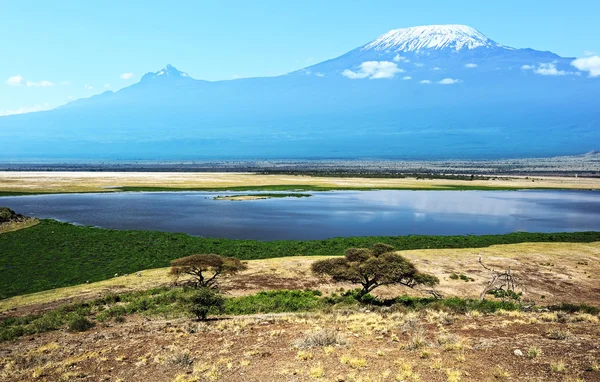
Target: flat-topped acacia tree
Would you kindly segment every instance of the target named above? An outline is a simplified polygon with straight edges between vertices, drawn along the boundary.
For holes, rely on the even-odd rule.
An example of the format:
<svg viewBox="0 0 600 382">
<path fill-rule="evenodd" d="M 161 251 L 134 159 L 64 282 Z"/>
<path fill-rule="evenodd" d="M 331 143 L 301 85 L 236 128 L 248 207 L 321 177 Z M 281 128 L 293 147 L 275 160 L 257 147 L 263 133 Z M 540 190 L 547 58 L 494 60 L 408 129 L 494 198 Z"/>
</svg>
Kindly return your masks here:
<svg viewBox="0 0 600 382">
<path fill-rule="evenodd" d="M 380 286 L 397 284 L 413 288 L 419 285 L 433 286 L 439 283 L 438 277 L 419 272 L 413 264 L 402 256 L 394 252 L 394 248 L 386 244 L 378 243 L 369 248 L 350 248 L 345 251 L 345 256 L 317 261 L 312 264 L 312 270 L 314 274 L 331 276 L 333 281 L 360 284 L 362 288 L 359 294 L 360 298 Z"/>
<path fill-rule="evenodd" d="M 191 276 L 185 283 L 195 288 L 216 288 L 217 278 L 223 275 L 231 275 L 243 270 L 247 269 L 247 265 L 238 259 L 233 257 L 225 257 L 214 254 L 197 254 L 171 261 L 171 267 L 170 274 L 174 276 L 177 280 L 183 276 Z"/>
</svg>

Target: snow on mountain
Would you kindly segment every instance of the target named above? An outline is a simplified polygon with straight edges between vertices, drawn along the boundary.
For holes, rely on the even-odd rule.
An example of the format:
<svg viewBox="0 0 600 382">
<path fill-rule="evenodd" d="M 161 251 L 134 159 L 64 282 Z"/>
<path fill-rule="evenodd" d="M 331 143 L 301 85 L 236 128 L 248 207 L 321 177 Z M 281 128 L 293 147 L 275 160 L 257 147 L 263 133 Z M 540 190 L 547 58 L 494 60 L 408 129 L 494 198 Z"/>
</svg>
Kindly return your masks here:
<svg viewBox="0 0 600 382">
<path fill-rule="evenodd" d="M 367 75 L 360 70 L 365 65 L 375 66 L 392 65 L 397 68 L 396 72 L 404 72 L 415 78 L 418 74 L 426 76 L 435 71 L 440 78 L 434 78 L 438 81 L 446 77 L 453 78 L 457 76 L 472 76 L 484 73 L 494 76 L 509 72 L 513 75 L 523 66 L 537 66 L 541 64 L 551 64 L 556 67 L 557 73 L 572 72 L 571 62 L 574 58 L 563 58 L 551 52 L 546 52 L 528 48 L 515 48 L 503 45 L 491 39 L 472 27 L 464 25 L 452 24 L 448 25 L 431 25 L 410 27 L 391 30 L 371 41 L 336 58 L 296 71 L 295 74 L 320 73 L 326 76 L 341 76 L 351 79 L 391 79 L 397 76 Z M 534 76 L 540 73 L 531 71 Z M 431 78 L 421 78 L 425 80 L 434 80 Z"/>
<path fill-rule="evenodd" d="M 155 78 L 164 77 L 177 78 L 182 77 L 186 78 L 190 76 L 187 73 L 180 71 L 172 65 L 168 64 L 163 68 L 156 72 L 150 72 L 146 74 L 142 77 L 142 80 L 155 79 Z"/>
<path fill-rule="evenodd" d="M 392 30 L 382 35 L 373 41 L 364 46 L 361 50 L 367 50 L 403 52 L 415 51 L 423 49 L 447 49 L 460 50 L 464 48 L 469 49 L 473 49 L 481 47 L 490 48 L 501 48 L 510 49 L 490 39 L 474 28 L 464 25 L 429 25 L 425 26 L 421 26 L 397 29 Z"/>
</svg>

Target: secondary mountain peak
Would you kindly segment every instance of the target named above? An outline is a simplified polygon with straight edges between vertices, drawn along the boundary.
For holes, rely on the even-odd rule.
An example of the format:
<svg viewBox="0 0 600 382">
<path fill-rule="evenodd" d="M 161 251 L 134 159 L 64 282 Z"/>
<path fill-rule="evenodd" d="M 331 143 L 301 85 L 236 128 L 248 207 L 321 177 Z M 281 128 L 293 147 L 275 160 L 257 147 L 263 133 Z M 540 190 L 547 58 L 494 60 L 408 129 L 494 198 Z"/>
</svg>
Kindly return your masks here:
<svg viewBox="0 0 600 382">
<path fill-rule="evenodd" d="M 507 48 L 492 40 L 474 28 L 464 25 L 448 24 L 450 25 L 430 25 L 396 29 L 389 31 L 363 47 L 362 50 L 375 50 L 377 51 L 388 50 L 396 52 L 406 52 L 427 49 L 439 50 L 444 49 L 458 50 L 465 49 L 473 49 L 481 47 L 490 48 Z"/>
<path fill-rule="evenodd" d="M 170 64 L 167 64 L 165 67 L 156 72 L 150 72 L 146 74 L 142 77 L 142 80 L 145 80 L 159 78 L 178 78 L 182 77 L 187 78 L 190 76 L 188 74 L 179 70 Z"/>
</svg>

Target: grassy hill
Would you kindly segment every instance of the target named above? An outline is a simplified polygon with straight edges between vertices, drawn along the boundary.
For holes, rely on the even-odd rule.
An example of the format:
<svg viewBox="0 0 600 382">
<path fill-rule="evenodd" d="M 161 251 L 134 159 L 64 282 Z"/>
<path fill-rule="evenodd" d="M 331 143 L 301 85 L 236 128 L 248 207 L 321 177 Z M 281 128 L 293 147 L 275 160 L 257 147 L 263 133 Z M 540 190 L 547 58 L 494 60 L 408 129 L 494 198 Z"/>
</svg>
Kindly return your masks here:
<svg viewBox="0 0 600 382">
<path fill-rule="evenodd" d="M 419 236 L 338 238 L 308 241 L 258 241 L 203 238 L 180 234 L 146 231 L 121 231 L 78 226 L 43 219 L 39 224 L 22 230 L 0 234 L 0 298 L 35 292 L 55 288 L 108 279 L 117 274 L 133 273 L 139 270 L 169 266 L 170 260 L 196 253 L 212 253 L 234 256 L 244 260 L 292 256 L 341 255 L 347 247 L 366 247 L 378 242 L 390 243 L 397 249 L 472 248 L 485 247 L 497 244 L 508 244 L 528 242 L 589 242 L 600 241 L 600 232 L 562 233 L 549 234 L 533 233 L 516 233 L 504 235 L 466 236 Z"/>
</svg>

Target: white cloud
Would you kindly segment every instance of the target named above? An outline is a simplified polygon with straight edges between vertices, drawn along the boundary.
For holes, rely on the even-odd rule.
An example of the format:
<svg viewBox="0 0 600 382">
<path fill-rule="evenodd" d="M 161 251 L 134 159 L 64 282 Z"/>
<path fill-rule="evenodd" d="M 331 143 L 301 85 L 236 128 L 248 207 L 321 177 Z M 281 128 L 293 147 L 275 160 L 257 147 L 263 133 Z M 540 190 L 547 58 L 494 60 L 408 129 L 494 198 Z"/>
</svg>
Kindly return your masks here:
<svg viewBox="0 0 600 382">
<path fill-rule="evenodd" d="M 105 89 L 109 89 L 110 88 L 110 84 L 105 84 L 104 87 Z"/>
<path fill-rule="evenodd" d="M 34 112 L 48 110 L 50 109 L 50 105 L 48 103 L 44 103 L 44 104 L 27 107 L 21 107 L 16 109 L 10 110 L 0 111 L 0 116 L 5 116 L 12 115 L 29 113 Z"/>
<path fill-rule="evenodd" d="M 578 69 L 578 70 L 588 72 L 590 77 L 596 77 L 600 76 L 600 56 L 591 56 L 593 57 L 582 58 L 576 59 L 570 64 Z"/>
<path fill-rule="evenodd" d="M 530 65 L 522 65 L 521 68 L 523 70 L 530 70 L 535 68 L 534 66 Z"/>
<path fill-rule="evenodd" d="M 403 77 L 403 80 L 410 80 L 413 78 L 410 76 L 407 76 Z"/>
<path fill-rule="evenodd" d="M 26 86 L 29 87 L 50 87 L 54 85 L 52 82 L 45 80 L 41 80 L 43 81 L 36 82 L 30 81 L 26 81 Z"/>
<path fill-rule="evenodd" d="M 22 86 L 24 85 L 28 87 L 50 87 L 56 85 L 52 82 L 47 80 L 42 80 L 37 82 L 33 81 L 25 80 L 23 76 L 19 75 L 15 75 L 8 78 L 6 83 L 11 86 Z M 64 85 L 70 84 L 69 81 L 64 81 L 59 84 Z"/>
<path fill-rule="evenodd" d="M 406 62 L 410 62 L 410 60 L 404 57 L 403 57 L 398 54 L 397 53 L 393 59 L 394 62 L 401 62 L 399 61 Z"/>
<path fill-rule="evenodd" d="M 449 85 L 458 83 L 463 82 L 459 79 L 445 78 L 440 81 L 439 80 L 439 84 L 445 85 Z"/>
<path fill-rule="evenodd" d="M 553 63 L 540 63 L 538 67 L 534 69 L 534 73 L 547 76 L 553 76 L 571 74 L 563 70 L 559 70 L 557 69 L 555 64 Z"/>
<path fill-rule="evenodd" d="M 326 76 L 322 73 L 318 72 L 314 74 L 319 77 L 323 77 Z"/>
<path fill-rule="evenodd" d="M 120 76 L 121 79 L 127 80 L 132 78 L 133 77 L 133 73 L 129 72 L 125 72 L 127 73 L 122 73 Z"/>
<path fill-rule="evenodd" d="M 588 57 L 592 56 L 596 56 L 598 55 L 597 53 L 593 51 L 586 50 L 583 52 L 584 56 Z"/>
<path fill-rule="evenodd" d="M 359 66 L 359 70 L 355 72 L 347 69 L 342 72 L 342 75 L 351 79 L 360 79 L 364 78 L 375 79 L 389 79 L 394 77 L 396 73 L 404 72 L 395 63 L 388 61 L 368 61 L 363 63 Z"/>
<path fill-rule="evenodd" d="M 478 65 L 474 63 L 468 63 L 464 66 L 467 68 L 474 68 L 478 67 Z"/>
<path fill-rule="evenodd" d="M 431 81 L 429 80 L 421 80 L 420 83 L 423 84 L 431 84 Z"/>
<path fill-rule="evenodd" d="M 6 83 L 11 86 L 20 86 L 24 84 L 24 78 L 20 75 L 17 75 L 9 77 Z"/>
<path fill-rule="evenodd" d="M 414 65 L 418 67 L 422 67 L 425 65 L 422 63 L 415 63 Z"/>
<path fill-rule="evenodd" d="M 435 67 L 431 70 L 438 71 L 442 69 L 438 67 Z"/>
<path fill-rule="evenodd" d="M 93 88 L 93 86 L 86 84 L 85 83 L 84 88 L 88 90 L 92 90 Z"/>
</svg>

